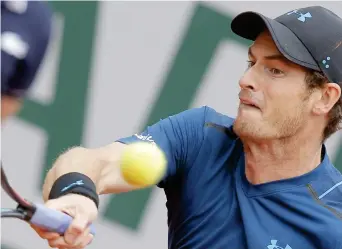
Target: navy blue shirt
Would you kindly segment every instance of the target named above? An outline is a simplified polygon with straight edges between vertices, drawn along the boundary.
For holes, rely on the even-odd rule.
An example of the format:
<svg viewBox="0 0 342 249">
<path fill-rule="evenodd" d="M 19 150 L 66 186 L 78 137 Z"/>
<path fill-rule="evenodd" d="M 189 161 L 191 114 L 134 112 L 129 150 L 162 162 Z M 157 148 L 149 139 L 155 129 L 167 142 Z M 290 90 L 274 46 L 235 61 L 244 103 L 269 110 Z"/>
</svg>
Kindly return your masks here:
<svg viewBox="0 0 342 249">
<path fill-rule="evenodd" d="M 45 54 L 50 36 L 51 30 L 52 12 L 45 1 L 1 1 L 1 90 L 2 94 L 20 97 L 25 94 L 26 90 L 30 87 L 34 79 Z"/>
<path fill-rule="evenodd" d="M 142 134 L 136 134 L 118 141 L 125 143 L 143 140 L 149 142 L 154 142 L 163 149 L 168 159 L 168 173 L 158 186 L 164 188 L 167 200 L 169 235 L 169 248 L 176 249 L 309 249 L 342 249 L 342 175 L 330 162 L 323 145 L 322 162 L 316 169 L 304 175 L 298 177 L 256 185 L 250 184 L 245 175 L 245 167 L 243 147 L 239 139 L 232 131 L 233 119 L 219 113 L 208 107 L 202 107 L 189 110 L 167 118 L 147 128 Z"/>
</svg>

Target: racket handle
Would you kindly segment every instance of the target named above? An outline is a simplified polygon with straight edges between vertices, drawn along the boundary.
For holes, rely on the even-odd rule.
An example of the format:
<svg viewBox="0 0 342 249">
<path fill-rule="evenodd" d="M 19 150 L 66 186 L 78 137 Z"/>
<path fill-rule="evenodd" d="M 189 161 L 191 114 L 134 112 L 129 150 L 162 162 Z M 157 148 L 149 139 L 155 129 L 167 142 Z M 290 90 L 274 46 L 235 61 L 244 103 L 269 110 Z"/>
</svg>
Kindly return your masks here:
<svg viewBox="0 0 342 249">
<path fill-rule="evenodd" d="M 34 225 L 38 226 L 42 228 L 50 231 L 59 233 L 59 234 L 63 235 L 68 228 L 71 223 L 73 219 L 72 217 L 62 212 L 52 209 L 46 207 L 46 206 L 39 204 L 35 204 L 36 210 L 29 222 Z M 90 228 L 90 233 L 95 236 L 95 230 L 93 225 L 91 223 Z"/>
</svg>

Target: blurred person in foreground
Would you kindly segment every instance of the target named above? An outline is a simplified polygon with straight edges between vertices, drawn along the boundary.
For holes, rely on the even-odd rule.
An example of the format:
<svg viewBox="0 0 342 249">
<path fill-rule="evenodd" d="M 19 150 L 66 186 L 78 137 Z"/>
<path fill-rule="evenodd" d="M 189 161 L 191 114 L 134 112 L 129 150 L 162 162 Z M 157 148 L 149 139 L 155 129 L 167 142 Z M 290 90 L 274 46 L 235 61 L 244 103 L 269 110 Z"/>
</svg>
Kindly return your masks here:
<svg viewBox="0 0 342 249">
<path fill-rule="evenodd" d="M 38 71 L 47 49 L 51 31 L 52 13 L 47 3 L 40 1 L 1 1 L 1 121 L 4 121 L 6 118 L 15 114 L 20 110 L 23 99 L 27 91 L 32 84 Z"/>
<path fill-rule="evenodd" d="M 60 155 L 47 175 L 43 189 L 43 196 L 47 206 L 65 212 L 74 217 L 73 222 L 64 236 L 34 228 L 41 237 L 48 240 L 49 246 L 60 248 L 83 248 L 93 240 L 86 226 L 97 217 L 98 195 L 131 191 L 136 188 L 125 183 L 120 174 L 118 161 L 126 144 L 142 140 L 154 143 L 164 150 L 168 160 L 167 176 L 157 185 L 164 189 L 167 198 L 169 237 L 168 248 L 215 249 L 342 249 L 342 174 L 330 163 L 324 143 L 326 139 L 338 130 L 342 118 L 341 101 L 342 67 L 342 19 L 329 10 L 318 6 L 314 6 L 288 12 L 274 19 L 252 12 L 246 12 L 239 15 L 232 21 L 231 28 L 237 35 L 254 41 L 248 52 L 248 68 L 240 80 L 240 102 L 236 119 L 221 114 L 207 106 L 191 109 L 167 118 L 149 127 L 141 134 L 121 139 L 104 147 L 93 149 L 75 147 Z M 62 193 L 62 187 L 75 186 Z M 84 182 L 80 185 L 72 184 L 79 180 Z"/>
</svg>

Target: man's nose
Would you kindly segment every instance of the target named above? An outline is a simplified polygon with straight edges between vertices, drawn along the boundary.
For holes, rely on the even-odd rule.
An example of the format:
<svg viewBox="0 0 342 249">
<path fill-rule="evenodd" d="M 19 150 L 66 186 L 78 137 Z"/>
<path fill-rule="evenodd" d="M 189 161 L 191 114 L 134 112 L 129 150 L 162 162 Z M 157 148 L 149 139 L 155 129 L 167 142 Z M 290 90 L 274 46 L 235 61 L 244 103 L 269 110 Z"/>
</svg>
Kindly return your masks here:
<svg viewBox="0 0 342 249">
<path fill-rule="evenodd" d="M 239 85 L 241 89 L 248 89 L 253 91 L 257 91 L 258 90 L 258 86 L 257 82 L 258 78 L 255 71 L 257 69 L 251 68 L 249 68 L 240 79 L 239 81 Z"/>
</svg>

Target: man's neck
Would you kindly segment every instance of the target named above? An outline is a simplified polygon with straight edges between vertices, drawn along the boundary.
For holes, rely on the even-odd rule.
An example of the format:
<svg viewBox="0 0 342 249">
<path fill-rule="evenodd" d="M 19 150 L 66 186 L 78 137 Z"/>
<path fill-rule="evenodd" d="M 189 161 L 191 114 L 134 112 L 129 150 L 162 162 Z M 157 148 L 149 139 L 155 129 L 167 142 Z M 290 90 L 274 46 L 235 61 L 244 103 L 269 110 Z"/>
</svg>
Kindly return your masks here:
<svg viewBox="0 0 342 249">
<path fill-rule="evenodd" d="M 312 138 L 303 140 L 296 137 L 296 139 L 291 139 L 279 141 L 279 140 L 263 142 L 258 143 L 258 142 L 243 141 L 244 145 L 246 168 L 246 176 L 249 182 L 253 184 L 260 184 L 278 180 L 291 178 L 302 175 L 311 171 L 319 165 L 321 161 L 321 151 L 322 145 L 319 139 L 313 140 Z"/>
</svg>

